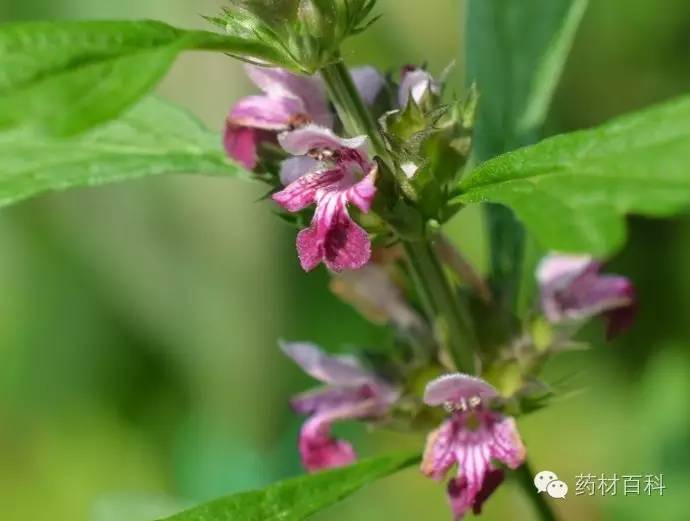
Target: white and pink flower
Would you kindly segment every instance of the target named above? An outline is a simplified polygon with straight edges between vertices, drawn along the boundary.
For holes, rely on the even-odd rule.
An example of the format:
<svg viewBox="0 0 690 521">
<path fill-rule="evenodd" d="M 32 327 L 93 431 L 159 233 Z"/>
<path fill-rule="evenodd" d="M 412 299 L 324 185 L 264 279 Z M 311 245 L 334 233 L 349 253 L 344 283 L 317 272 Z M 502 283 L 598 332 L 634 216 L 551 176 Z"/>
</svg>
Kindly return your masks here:
<svg viewBox="0 0 690 521">
<path fill-rule="evenodd" d="M 309 472 L 348 465 L 356 460 L 355 450 L 348 442 L 332 438 L 330 431 L 332 422 L 353 419 L 372 419 L 379 418 L 386 414 L 400 395 L 395 388 L 371 372 L 362 367 L 355 358 L 346 355 L 330 356 L 321 351 L 316 345 L 296 341 L 295 343 L 283 343 L 281 347 L 285 354 L 294 360 L 307 374 L 324 383 L 326 387 L 298 395 L 291 400 L 292 408 L 299 413 L 309 417 L 302 427 L 299 439 L 299 450 L 303 465 Z"/>
<path fill-rule="evenodd" d="M 245 69 L 249 77 L 264 94 L 247 96 L 235 104 L 227 117 L 224 138 L 224 143 L 228 155 L 250 170 L 257 166 L 259 143 L 267 141 L 275 141 L 277 134 L 313 123 L 331 129 L 335 119 L 330 109 L 323 80 L 318 76 L 307 76 L 294 74 L 283 69 L 250 65 L 246 65 Z M 374 67 L 364 66 L 352 69 L 351 73 L 356 86 L 360 94 L 367 103 L 373 103 L 384 85 L 384 79 Z"/>
<path fill-rule="evenodd" d="M 441 84 L 430 74 L 423 68 L 410 65 L 403 68 L 401 74 L 401 80 L 398 92 L 398 101 L 400 108 L 404 109 L 407 105 L 410 98 L 414 99 L 415 103 L 420 104 L 428 93 L 433 96 L 440 96 L 441 92 Z"/>
<path fill-rule="evenodd" d="M 491 402 L 499 396 L 496 389 L 482 379 L 464 374 L 457 373 L 437 378 L 427 385 L 424 398 L 425 403 L 432 406 L 444 406 L 450 413 L 450 417 L 436 430 L 429 434 L 421 468 L 424 474 L 435 480 L 443 480 L 453 466 L 457 463 L 457 475 L 449 480 L 447 490 L 450 504 L 456 521 L 461 520 L 470 509 L 476 514 L 480 513 L 483 503 L 504 480 L 504 471 L 494 463 L 499 462 L 514 470 L 524 463 L 526 453 L 513 418 L 504 415 L 491 409 Z"/>
<path fill-rule="evenodd" d="M 362 136 L 349 139 L 340 138 L 327 128 L 310 125 L 281 135 L 277 138 L 284 149 L 295 156 L 283 162 L 280 176 L 285 188 L 273 195 L 273 199 L 289 212 L 298 212 L 314 204 L 316 208 L 310 227 L 299 232 L 297 239 L 297 251 L 304 271 L 310 271 L 323 261 L 330 270 L 337 272 L 347 269 L 358 269 L 367 263 L 371 255 L 371 244 L 367 232 L 354 222 L 348 213 L 348 204 L 355 205 L 363 214 L 369 211 L 376 192 L 375 181 L 377 169 L 366 153 L 366 137 Z"/>
<path fill-rule="evenodd" d="M 329 108 L 324 84 L 321 78 L 296 75 L 282 69 L 247 65 L 245 69 L 250 79 L 263 91 L 263 95 L 254 95 L 243 98 L 233 107 L 227 119 L 224 140 L 226 150 L 231 157 L 250 169 L 256 168 L 258 160 L 258 147 L 261 142 L 273 140 L 278 133 L 312 122 L 329 127 L 333 125 L 333 116 Z"/>
<path fill-rule="evenodd" d="M 541 306 L 546 317 L 551 323 L 580 322 L 598 315 L 604 315 L 608 321 L 607 336 L 611 338 L 631 326 L 636 313 L 636 299 L 635 288 L 627 278 L 621 276 L 600 274 L 601 263 L 587 256 L 551 254 L 542 259 L 537 270 L 537 278 L 541 292 Z"/>
</svg>

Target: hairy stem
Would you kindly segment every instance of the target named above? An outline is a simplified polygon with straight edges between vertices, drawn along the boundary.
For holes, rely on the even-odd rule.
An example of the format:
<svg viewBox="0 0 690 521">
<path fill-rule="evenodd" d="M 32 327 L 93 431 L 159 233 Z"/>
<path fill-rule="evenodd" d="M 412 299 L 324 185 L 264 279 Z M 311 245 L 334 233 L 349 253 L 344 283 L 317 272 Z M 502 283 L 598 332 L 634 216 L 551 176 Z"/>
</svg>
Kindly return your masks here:
<svg viewBox="0 0 690 521">
<path fill-rule="evenodd" d="M 372 115 L 363 102 L 357 90 L 345 63 L 341 60 L 333 64 L 326 66 L 321 72 L 331 100 L 334 104 L 341 120 L 348 131 L 354 135 L 367 135 L 370 139 L 375 152 L 384 162 L 392 173 L 407 198 L 413 201 L 417 201 L 417 195 L 404 172 L 395 164 L 377 124 Z"/>
<path fill-rule="evenodd" d="M 366 107 L 358 93 L 349 71 L 342 60 L 323 68 L 321 73 L 327 87 L 329 95 L 336 108 L 338 114 L 346 129 L 354 135 L 368 135 L 376 154 L 389 163 L 390 157 L 383 138 L 370 112 Z"/>
<path fill-rule="evenodd" d="M 440 332 L 458 370 L 469 373 L 474 373 L 474 353 L 477 349 L 477 343 L 468 314 L 462 307 L 455 290 L 443 269 L 430 238 L 416 241 L 403 240 L 413 278 L 431 324 Z M 347 131 L 353 134 L 367 134 L 376 153 L 394 173 L 397 181 L 403 192 L 414 201 L 414 193 L 405 174 L 398 168 L 386 146 L 385 141 L 374 119 L 359 95 L 346 66 L 341 60 L 324 68 L 321 72 L 330 96 Z"/>
<path fill-rule="evenodd" d="M 516 470 L 513 474 L 525 495 L 531 502 L 535 511 L 538 515 L 538 519 L 542 521 L 557 521 L 557 517 L 548 503 L 545 497 L 545 493 L 538 493 L 535 488 L 533 478 L 534 474 L 527 460 L 523 465 Z"/>
<path fill-rule="evenodd" d="M 492 300 L 492 294 L 491 289 L 474 267 L 452 243 L 442 234 L 438 234 L 436 248 L 438 254 L 445 264 L 463 280 L 472 287 L 485 304 L 490 304 Z"/>
<path fill-rule="evenodd" d="M 405 240 L 404 244 L 413 277 L 419 293 L 434 328 L 441 336 L 449 351 L 458 370 L 468 373 L 474 373 L 474 353 L 476 349 L 476 339 L 467 313 L 461 306 L 456 293 L 449 280 L 437 256 L 436 251 L 430 240 L 415 242 Z"/>
<path fill-rule="evenodd" d="M 520 289 L 521 271 L 524 253 L 525 233 L 523 228 L 510 209 L 497 205 L 486 205 L 485 212 L 489 234 L 491 257 L 491 275 L 490 280 L 497 299 L 506 310 L 515 310 Z"/>
</svg>

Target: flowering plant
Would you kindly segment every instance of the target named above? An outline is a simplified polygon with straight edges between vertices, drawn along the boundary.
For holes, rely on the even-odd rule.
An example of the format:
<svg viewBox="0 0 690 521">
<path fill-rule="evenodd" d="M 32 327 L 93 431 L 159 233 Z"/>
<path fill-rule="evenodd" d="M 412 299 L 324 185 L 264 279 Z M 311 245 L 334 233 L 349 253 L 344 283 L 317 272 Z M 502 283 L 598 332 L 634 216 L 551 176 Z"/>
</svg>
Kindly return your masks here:
<svg viewBox="0 0 690 521">
<path fill-rule="evenodd" d="M 539 374 L 546 360 L 575 347 L 579 329 L 589 321 L 604 321 L 609 340 L 632 326 L 637 306 L 634 284 L 624 276 L 606 274 L 603 261 L 624 243 L 625 215 L 671 216 L 690 206 L 690 179 L 684 161 L 690 148 L 690 98 L 681 98 L 594 128 L 534 143 L 586 2 L 582 0 L 532 0 L 508 16 L 498 0 L 470 0 L 467 35 L 469 85 L 453 89 L 445 72 L 398 62 L 385 73 L 367 65 L 349 67 L 342 58 L 341 43 L 375 25 L 375 0 L 233 0 L 212 22 L 225 32 L 187 31 L 156 22 L 35 22 L 0 26 L 0 127 L 0 159 L 5 167 L 0 183 L 3 205 L 48 191 L 166 173 L 201 173 L 225 177 L 242 176 L 266 186 L 268 203 L 295 231 L 295 252 L 305 273 L 324 266 L 331 276 L 333 292 L 373 320 L 386 323 L 396 334 L 396 354 L 379 361 L 362 353 L 333 355 L 305 340 L 280 342 L 281 351 L 324 387 L 295 396 L 290 403 L 296 413 L 306 417 L 295 446 L 308 475 L 197 507 L 169 519 L 177 521 L 240 519 L 302 519 L 371 481 L 416 464 L 423 475 L 444 484 L 453 520 L 477 513 L 506 478 L 532 481 L 527 458 L 534 449 L 519 433 L 518 419 L 549 404 L 559 391 Z M 222 138 L 215 136 L 181 111 L 156 98 L 145 97 L 180 52 L 187 50 L 221 51 L 245 62 L 246 73 L 261 93 L 239 99 L 229 110 Z M 352 420 L 425 438 L 414 453 L 386 455 L 358 462 L 356 447 L 331 433 L 333 423 Z M 468 206 L 483 203 L 491 251 L 490 273 L 481 274 L 446 234 L 445 224 Z M 520 56 L 496 44 L 537 23 L 542 24 Z M 515 85 L 502 85 L 498 74 L 512 59 L 534 74 L 510 79 Z M 546 499 L 528 492 L 542 518 L 555 518 Z M 555 16 L 538 23 L 532 13 L 547 3 Z M 514 107 L 503 103 L 504 89 L 513 89 Z M 49 42 L 54 46 L 48 59 L 37 59 Z"/>
</svg>

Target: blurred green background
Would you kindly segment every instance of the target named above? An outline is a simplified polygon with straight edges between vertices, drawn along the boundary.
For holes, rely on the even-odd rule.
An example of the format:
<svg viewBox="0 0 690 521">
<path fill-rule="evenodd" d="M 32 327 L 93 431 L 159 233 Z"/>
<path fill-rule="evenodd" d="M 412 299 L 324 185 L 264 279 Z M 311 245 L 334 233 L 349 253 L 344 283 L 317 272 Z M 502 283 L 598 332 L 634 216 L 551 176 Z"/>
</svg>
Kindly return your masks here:
<svg viewBox="0 0 690 521">
<path fill-rule="evenodd" d="M 300 472 L 295 446 L 300 420 L 287 409 L 286 397 L 311 385 L 277 350 L 275 338 L 312 339 L 333 350 L 351 344 L 375 347 L 385 342 L 388 333 L 365 322 L 328 293 L 325 272 L 305 276 L 299 269 L 293 247 L 294 233 L 261 202 L 262 187 L 234 181 L 181 177 L 156 179 L 48 196 L 3 211 L 0 217 L 0 518 L 4 521 L 146 521 L 218 495 L 260 486 Z M 642 297 L 638 322 L 632 331 L 614 345 L 598 345 L 589 352 L 564 355 L 547 369 L 552 378 L 573 375 L 585 390 L 519 422 L 535 468 L 552 470 L 571 485 L 569 497 L 555 505 L 564 520 L 690 519 L 690 319 L 690 218 L 670 222 L 633 220 L 629 244 L 610 267 L 632 277 Z M 546 129 L 550 133 L 581 128 L 690 90 L 690 1 L 593 0 L 582 25 Z M 381 0 L 377 10 L 385 15 L 371 30 L 348 46 L 345 57 L 353 64 L 371 63 L 393 71 L 405 63 L 426 62 L 435 73 L 455 59 L 461 72 L 462 1 Z M 187 27 L 205 27 L 201 14 L 214 14 L 223 2 L 206 0 L 0 0 L 0 20 L 100 18 L 156 18 Z M 212 127 L 219 129 L 232 102 L 252 89 L 235 61 L 221 55 L 186 54 L 159 88 L 163 96 L 190 108 Z M 321 520 L 450 520 L 443 489 L 410 470 L 373 486 L 316 517 Z M 664 474 L 666 489 L 663 497 L 575 497 L 575 474 L 601 473 Z M 486 505 L 485 520 L 532 519 L 529 504 L 516 488 L 508 484 Z M 422 440 L 400 434 L 367 434 L 363 427 L 347 425 L 340 430 L 354 439 L 361 454 L 370 455 L 393 446 L 418 446 Z M 485 239 L 476 213 L 463 216 L 453 227 L 455 238 L 481 264 Z"/>
</svg>

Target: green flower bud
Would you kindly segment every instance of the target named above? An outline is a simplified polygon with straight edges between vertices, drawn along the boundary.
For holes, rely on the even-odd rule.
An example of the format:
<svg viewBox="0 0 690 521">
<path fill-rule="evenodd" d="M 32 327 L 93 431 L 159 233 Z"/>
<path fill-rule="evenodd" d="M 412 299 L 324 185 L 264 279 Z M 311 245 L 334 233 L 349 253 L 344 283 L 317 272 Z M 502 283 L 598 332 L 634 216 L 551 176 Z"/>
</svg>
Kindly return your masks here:
<svg viewBox="0 0 690 521">
<path fill-rule="evenodd" d="M 376 19 L 369 16 L 377 0 L 231 0 L 231 5 L 224 9 L 222 16 L 210 20 L 224 27 L 227 33 L 233 36 L 258 42 L 271 48 L 277 55 L 272 64 L 298 72 L 311 74 L 331 63 L 337 61 L 340 44 L 346 38 L 362 31 Z M 251 60 L 252 56 L 242 57 Z"/>
</svg>

